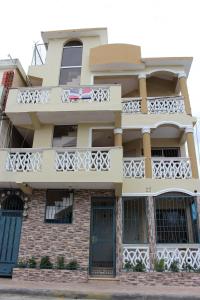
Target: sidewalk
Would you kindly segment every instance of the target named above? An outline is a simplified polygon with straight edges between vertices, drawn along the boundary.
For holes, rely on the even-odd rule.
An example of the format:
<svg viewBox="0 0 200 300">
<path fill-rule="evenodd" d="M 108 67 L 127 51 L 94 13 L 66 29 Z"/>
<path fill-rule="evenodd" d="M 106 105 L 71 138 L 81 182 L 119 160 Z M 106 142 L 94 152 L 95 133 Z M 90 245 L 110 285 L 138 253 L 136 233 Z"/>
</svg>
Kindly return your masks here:
<svg viewBox="0 0 200 300">
<path fill-rule="evenodd" d="M 31 282 L 18 281 L 9 279 L 4 279 L 0 278 L 0 294 L 13 294 L 20 295 L 41 296 L 62 297 L 74 299 L 124 299 L 141 299 L 150 300 L 160 299 L 165 300 L 174 299 L 200 299 L 200 287 L 179 287 L 161 287 L 157 286 L 147 287 L 140 287 L 120 285 L 118 282 L 113 282 L 101 281 L 95 280 L 94 282 L 84 283 L 71 283 L 67 284 L 59 283 Z"/>
</svg>

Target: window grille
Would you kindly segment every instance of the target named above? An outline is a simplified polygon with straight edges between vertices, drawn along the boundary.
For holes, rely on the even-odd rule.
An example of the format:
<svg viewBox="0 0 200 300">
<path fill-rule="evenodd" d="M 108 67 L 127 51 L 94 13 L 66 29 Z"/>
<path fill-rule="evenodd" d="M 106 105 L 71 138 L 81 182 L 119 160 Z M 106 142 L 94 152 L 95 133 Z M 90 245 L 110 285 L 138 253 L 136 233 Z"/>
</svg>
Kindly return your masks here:
<svg viewBox="0 0 200 300">
<path fill-rule="evenodd" d="M 147 226 L 146 205 L 146 198 L 144 197 L 138 197 L 130 198 L 132 197 L 128 198 L 124 198 L 123 201 L 123 243 L 126 244 L 140 244 L 147 243 L 148 236 L 147 233 Z"/>
<path fill-rule="evenodd" d="M 198 243 L 197 216 L 197 211 L 196 202 L 194 197 L 187 196 L 175 194 L 173 195 L 169 194 L 164 196 L 159 196 L 155 198 L 155 213 L 156 237 L 157 243 Z"/>
<path fill-rule="evenodd" d="M 48 190 L 46 196 L 46 204 L 45 221 L 48 223 L 72 223 L 73 205 L 73 193 L 66 190 Z"/>
<path fill-rule="evenodd" d="M 154 157 L 180 157 L 180 149 L 178 148 L 152 148 L 151 153 L 153 158 Z"/>
</svg>

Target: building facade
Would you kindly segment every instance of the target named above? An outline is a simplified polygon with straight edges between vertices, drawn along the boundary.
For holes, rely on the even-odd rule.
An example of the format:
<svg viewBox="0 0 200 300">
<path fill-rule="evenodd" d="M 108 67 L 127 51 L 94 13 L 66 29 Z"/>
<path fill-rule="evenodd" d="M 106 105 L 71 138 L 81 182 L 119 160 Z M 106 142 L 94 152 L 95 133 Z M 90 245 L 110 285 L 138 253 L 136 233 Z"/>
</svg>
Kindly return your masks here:
<svg viewBox="0 0 200 300">
<path fill-rule="evenodd" d="M 5 108 L 5 114 L 12 124 L 21 133 L 22 139 L 17 145 L 14 141 L 0 149 L 1 221 L 1 237 L 0 275 L 11 275 L 17 259 L 26 260 L 34 256 L 38 262 L 44 256 L 48 256 L 55 265 L 58 257 L 64 257 L 66 263 L 75 259 L 88 276 L 120 276 L 128 263 L 134 266 L 140 261 L 147 271 L 154 271 L 155 262 L 164 259 L 166 268 L 170 269 L 171 264 L 177 260 L 181 271 L 188 267 L 200 269 L 199 233 L 200 193 L 200 185 L 193 129 L 197 120 L 192 116 L 187 85 L 187 79 L 192 61 L 190 57 L 141 58 L 141 47 L 127 44 L 108 44 L 106 28 L 86 29 L 42 32 L 43 45 L 36 45 L 32 63 L 28 71 L 29 85 L 10 89 Z M 46 52 L 45 60 L 42 56 Z"/>
</svg>

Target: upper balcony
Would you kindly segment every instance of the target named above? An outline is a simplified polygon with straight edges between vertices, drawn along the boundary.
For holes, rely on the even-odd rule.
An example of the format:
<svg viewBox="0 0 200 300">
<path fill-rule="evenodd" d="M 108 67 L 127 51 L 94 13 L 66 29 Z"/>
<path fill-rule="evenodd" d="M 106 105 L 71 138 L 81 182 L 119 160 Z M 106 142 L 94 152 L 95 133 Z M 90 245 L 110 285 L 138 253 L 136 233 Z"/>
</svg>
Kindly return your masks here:
<svg viewBox="0 0 200 300">
<path fill-rule="evenodd" d="M 122 182 L 122 150 L 120 147 L 94 148 L 57 148 L 35 149 L 31 148 L 17 149 L 13 148 L 0 150 L 0 163 L 1 185 L 3 187 L 16 187 L 17 184 L 26 184 L 33 188 L 65 188 L 103 189 L 111 189 L 120 190 Z"/>
<path fill-rule="evenodd" d="M 40 87 L 35 88 L 11 89 L 9 95 L 6 107 L 6 113 L 12 121 L 14 125 L 27 125 L 31 124 L 31 119 L 30 114 L 34 113 L 40 123 L 49 124 L 47 123 L 60 124 L 65 124 L 67 119 L 67 124 L 71 124 L 85 122 L 107 121 L 111 122 L 114 121 L 114 111 L 121 111 L 122 107 L 121 100 L 121 87 L 118 85 L 113 86 L 109 85 L 110 86 L 87 86 L 71 87 L 67 86 L 51 87 L 44 88 Z"/>
</svg>

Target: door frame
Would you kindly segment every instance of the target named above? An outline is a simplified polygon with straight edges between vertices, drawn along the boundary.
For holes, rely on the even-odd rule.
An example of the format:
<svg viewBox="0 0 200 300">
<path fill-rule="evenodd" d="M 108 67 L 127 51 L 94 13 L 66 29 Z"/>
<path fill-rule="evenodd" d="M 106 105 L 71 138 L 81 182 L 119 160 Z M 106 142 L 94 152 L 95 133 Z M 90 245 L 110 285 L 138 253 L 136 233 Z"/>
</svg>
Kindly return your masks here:
<svg viewBox="0 0 200 300">
<path fill-rule="evenodd" d="M 113 215 L 113 240 L 112 238 L 113 249 L 112 253 L 113 257 L 113 276 L 116 276 L 116 198 L 111 196 L 94 196 L 89 200 L 91 201 L 90 220 L 90 236 L 89 255 L 89 275 L 93 274 L 92 273 L 92 242 L 93 224 L 93 200 L 113 200 L 113 204 L 114 205 L 105 207 L 101 205 L 99 209 L 106 209 L 107 207 L 110 209 L 112 209 Z"/>
</svg>

